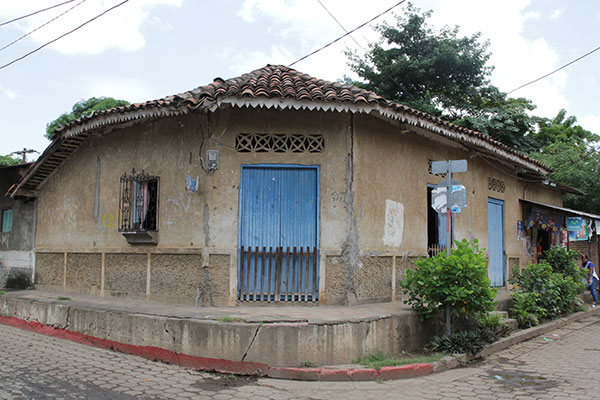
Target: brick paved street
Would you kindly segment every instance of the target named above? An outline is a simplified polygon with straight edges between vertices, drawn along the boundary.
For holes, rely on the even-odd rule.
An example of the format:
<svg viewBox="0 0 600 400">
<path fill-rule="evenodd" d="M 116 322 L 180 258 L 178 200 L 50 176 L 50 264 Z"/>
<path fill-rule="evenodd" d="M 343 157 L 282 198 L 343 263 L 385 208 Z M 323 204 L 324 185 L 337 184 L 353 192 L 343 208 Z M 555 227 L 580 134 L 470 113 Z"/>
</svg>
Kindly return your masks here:
<svg viewBox="0 0 600 400">
<path fill-rule="evenodd" d="M 127 355 L 99 349 L 0 325 L 0 399 L 134 399 L 285 399 L 289 398 L 318 399 L 396 399 L 400 398 L 449 399 L 491 399 L 508 398 L 523 399 L 596 398 L 600 392 L 600 375 L 597 371 L 600 363 L 600 315 L 594 314 L 548 334 L 520 344 L 467 367 L 416 379 L 385 382 L 304 382 L 224 376 L 196 372 Z"/>
</svg>

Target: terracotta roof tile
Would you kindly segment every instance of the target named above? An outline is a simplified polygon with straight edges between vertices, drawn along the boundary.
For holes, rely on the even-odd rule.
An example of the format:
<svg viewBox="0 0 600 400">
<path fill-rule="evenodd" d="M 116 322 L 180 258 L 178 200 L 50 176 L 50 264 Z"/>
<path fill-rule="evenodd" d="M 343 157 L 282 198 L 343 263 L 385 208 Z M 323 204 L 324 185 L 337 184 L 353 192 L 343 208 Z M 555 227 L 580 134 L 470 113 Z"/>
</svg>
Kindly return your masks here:
<svg viewBox="0 0 600 400">
<path fill-rule="evenodd" d="M 423 121 L 428 121 L 435 127 L 482 140 L 490 152 L 503 153 L 502 157 L 507 157 L 507 153 L 531 165 L 535 165 L 544 170 L 550 171 L 545 165 L 481 133 L 453 125 L 441 119 L 388 100 L 370 91 L 352 85 L 322 80 L 281 65 L 267 65 L 267 66 L 231 79 L 215 78 L 212 83 L 189 91 L 155 100 L 95 112 L 89 116 L 83 117 L 62 127 L 55 132 L 56 139 L 46 150 L 36 165 L 31 167 L 29 172 L 17 185 L 26 189 L 37 187 L 36 179 L 41 181 L 49 174 L 37 170 L 46 160 L 55 156 L 54 152 L 62 146 L 62 142 L 68 140 L 67 136 L 87 137 L 93 129 L 105 125 L 116 124 L 133 119 L 143 119 L 150 116 L 173 115 L 187 112 L 187 109 L 195 109 L 212 105 L 215 101 L 227 98 L 248 99 L 261 99 L 280 98 L 306 103 L 315 102 L 337 104 L 350 104 L 358 106 L 375 106 L 381 109 L 416 117 Z M 54 169 L 61 159 L 52 164 Z M 465 138 L 457 140 L 466 142 Z"/>
</svg>

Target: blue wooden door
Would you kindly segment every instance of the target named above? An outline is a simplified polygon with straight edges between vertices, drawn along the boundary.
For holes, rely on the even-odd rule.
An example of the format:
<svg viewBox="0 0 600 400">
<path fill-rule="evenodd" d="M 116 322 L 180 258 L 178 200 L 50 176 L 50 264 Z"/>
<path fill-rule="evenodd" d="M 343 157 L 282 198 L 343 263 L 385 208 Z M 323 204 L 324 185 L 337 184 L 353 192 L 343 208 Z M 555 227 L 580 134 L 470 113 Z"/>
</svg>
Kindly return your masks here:
<svg viewBox="0 0 600 400">
<path fill-rule="evenodd" d="M 318 166 L 282 165 L 257 165 L 255 166 L 242 166 L 240 193 L 239 249 L 259 249 L 260 254 L 243 261 L 240 255 L 238 293 L 264 293 L 268 290 L 274 293 L 274 288 L 279 286 L 281 293 L 300 292 L 318 292 L 316 286 L 318 270 L 317 256 L 302 259 L 303 263 L 301 268 L 301 256 L 296 257 L 293 262 L 290 257 L 285 258 L 274 254 L 274 249 L 310 249 L 318 248 L 319 191 Z M 277 263 L 282 270 L 275 274 L 274 267 Z M 241 262 L 246 262 L 245 271 L 241 269 Z M 260 299 L 255 295 L 253 300 Z"/>
<path fill-rule="evenodd" d="M 504 201 L 490 198 L 488 200 L 488 242 L 489 264 L 489 276 L 492 286 L 496 287 L 505 285 L 505 268 L 504 245 Z"/>
</svg>

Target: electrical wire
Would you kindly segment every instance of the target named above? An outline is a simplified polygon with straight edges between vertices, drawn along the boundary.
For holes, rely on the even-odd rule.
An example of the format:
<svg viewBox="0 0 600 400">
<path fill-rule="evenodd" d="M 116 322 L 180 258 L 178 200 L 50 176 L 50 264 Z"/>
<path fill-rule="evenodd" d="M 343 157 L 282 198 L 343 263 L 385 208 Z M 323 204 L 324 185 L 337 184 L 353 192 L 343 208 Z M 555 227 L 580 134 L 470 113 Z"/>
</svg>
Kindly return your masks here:
<svg viewBox="0 0 600 400">
<path fill-rule="evenodd" d="M 81 0 L 81 1 L 72 7 L 63 12 L 57 16 L 51 19 L 45 23 L 39 26 L 31 31 L 16 39 L 12 42 L 0 48 L 0 51 L 4 50 L 9 47 L 13 45 L 19 41 L 30 35 L 64 15 L 72 10 L 86 1 L 87 0 Z"/>
<path fill-rule="evenodd" d="M 34 12 L 14 19 L 1 23 L 0 22 L 0 26 L 3 26 L 17 21 L 37 14 L 45 11 L 76 1 L 74 0 L 69 0 L 40 10 Z"/>
<path fill-rule="evenodd" d="M 342 29 L 344 32 L 348 33 L 348 31 L 340 22 L 321 1 L 322 0 L 317 0 L 317 1 L 322 7 Z M 365 50 L 351 34 L 350 37 L 358 47 L 365 51 Z"/>
<path fill-rule="evenodd" d="M 581 56 L 558 68 L 534 80 L 524 84 L 506 93 L 510 94 L 520 89 L 537 82 L 557 72 L 578 61 L 590 55 L 599 50 L 600 50 L 600 47 L 598 47 Z"/>
<path fill-rule="evenodd" d="M 382 16 L 398 6 L 405 2 L 407 0 L 402 0 L 386 10 L 367 21 L 348 32 L 318 49 L 304 56 L 299 59 L 288 65 L 290 67 L 307 58 L 321 51 L 342 39 L 347 36 L 351 35 L 352 33 L 370 23 L 376 19 Z"/>
<path fill-rule="evenodd" d="M 0 70 L 5 68 L 33 54 L 47 46 L 72 33 L 78 30 L 84 26 L 108 13 L 113 10 L 128 2 L 130 0 L 125 0 L 120 3 L 110 8 L 99 14 L 87 21 L 75 28 L 42 45 L 20 57 L 15 59 L 4 65 L 0 66 Z"/>
<path fill-rule="evenodd" d="M 320 0 L 317 0 L 319 3 L 325 10 L 334 20 L 347 34 L 348 32 L 346 29 Z M 401 86 L 391 75 L 386 72 L 388 71 L 383 70 L 382 73 L 394 83 L 399 90 L 403 90 Z M 351 35 L 350 34 L 351 39 L 356 43 L 356 45 L 366 53 L 366 49 L 357 42 L 355 38 Z"/>
</svg>

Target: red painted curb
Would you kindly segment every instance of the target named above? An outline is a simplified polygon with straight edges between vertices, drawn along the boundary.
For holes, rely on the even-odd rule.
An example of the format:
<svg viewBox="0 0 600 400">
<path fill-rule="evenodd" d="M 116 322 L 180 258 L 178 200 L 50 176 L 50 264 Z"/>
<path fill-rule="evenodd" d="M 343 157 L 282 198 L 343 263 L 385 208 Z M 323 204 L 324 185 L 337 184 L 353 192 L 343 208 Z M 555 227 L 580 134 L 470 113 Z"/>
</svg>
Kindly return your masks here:
<svg viewBox="0 0 600 400">
<path fill-rule="evenodd" d="M 400 366 L 385 366 L 380 368 L 378 376 L 381 379 L 387 380 L 404 379 L 412 378 L 426 375 L 430 374 L 433 370 L 433 365 L 425 363 L 419 363 L 417 364 L 412 364 Z"/>
<path fill-rule="evenodd" d="M 96 347 L 108 349 L 145 358 L 150 360 L 168 363 L 196 370 L 211 371 L 244 375 L 257 375 L 283 379 L 318 381 L 364 381 L 380 379 L 390 380 L 411 378 L 430 374 L 433 370 L 433 364 L 422 363 L 401 366 L 383 367 L 378 371 L 374 369 L 338 369 L 316 368 L 271 367 L 263 363 L 244 361 L 236 361 L 194 356 L 175 352 L 162 348 L 151 346 L 138 346 L 95 337 L 80 333 L 45 325 L 41 323 L 23 320 L 15 317 L 0 316 L 0 324 L 6 325 L 46 335 Z"/>
<path fill-rule="evenodd" d="M 145 358 L 150 360 L 163 362 L 193 369 L 245 375 L 265 375 L 269 367 L 267 364 L 247 361 L 239 361 L 193 356 L 181 353 L 181 354 L 162 348 L 151 346 L 142 346 L 127 344 L 95 337 L 59 328 L 55 328 L 36 322 L 27 321 L 12 317 L 0 316 L 0 324 L 11 326 L 49 336 L 68 340 L 79 343 L 112 350 Z"/>
<path fill-rule="evenodd" d="M 378 371 L 374 369 L 357 369 L 349 371 L 349 374 L 352 381 L 373 381 L 377 379 L 378 377 Z"/>
<path fill-rule="evenodd" d="M 322 381 L 350 381 L 351 377 L 350 372 L 353 370 L 349 369 L 333 369 L 321 368 L 320 379 Z"/>
</svg>

